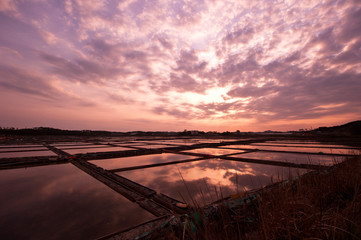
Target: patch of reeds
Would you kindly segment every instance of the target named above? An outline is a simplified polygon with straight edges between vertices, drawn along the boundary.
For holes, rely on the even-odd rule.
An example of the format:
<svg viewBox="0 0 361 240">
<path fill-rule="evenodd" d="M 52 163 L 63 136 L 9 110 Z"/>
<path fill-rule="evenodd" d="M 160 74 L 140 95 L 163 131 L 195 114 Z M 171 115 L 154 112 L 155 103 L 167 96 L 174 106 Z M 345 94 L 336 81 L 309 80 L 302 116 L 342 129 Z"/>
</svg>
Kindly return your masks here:
<svg viewBox="0 0 361 240">
<path fill-rule="evenodd" d="M 297 180 L 283 188 L 276 188 L 261 195 L 258 202 L 259 223 L 260 223 L 258 231 L 262 239 L 361 239 L 361 159 L 359 157 L 350 159 L 331 168 L 329 172 L 316 172 Z"/>
<path fill-rule="evenodd" d="M 174 222 L 167 228 L 155 232 L 146 238 L 151 239 L 268 239 L 361 239 L 361 157 L 354 157 L 332 167 L 327 171 L 317 171 L 306 174 L 295 179 L 290 179 L 284 184 L 277 184 L 260 192 L 256 199 L 232 209 L 227 204 L 219 204 L 210 211 L 200 207 L 195 207 L 193 212 L 185 216 L 176 216 Z M 251 193 L 245 192 L 243 196 Z"/>
</svg>

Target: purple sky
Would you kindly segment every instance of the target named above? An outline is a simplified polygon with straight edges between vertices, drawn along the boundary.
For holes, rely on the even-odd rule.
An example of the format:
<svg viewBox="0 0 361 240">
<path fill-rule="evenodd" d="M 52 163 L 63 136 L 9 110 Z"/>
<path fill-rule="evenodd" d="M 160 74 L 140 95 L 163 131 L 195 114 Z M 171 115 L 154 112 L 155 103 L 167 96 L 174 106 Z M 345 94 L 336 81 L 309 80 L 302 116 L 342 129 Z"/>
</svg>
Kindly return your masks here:
<svg viewBox="0 0 361 240">
<path fill-rule="evenodd" d="M 123 1 L 103 0 L 0 0 L 0 127 L 35 127 L 42 126 L 71 129 L 89 129 L 122 131 L 143 130 L 159 130 L 178 131 L 195 129 L 207 131 L 234 131 L 295 130 L 312 127 L 338 125 L 361 118 L 361 0 L 301 0 L 228 1 L 220 0 L 185 0 L 181 1 L 159 0 L 127 0 Z"/>
</svg>

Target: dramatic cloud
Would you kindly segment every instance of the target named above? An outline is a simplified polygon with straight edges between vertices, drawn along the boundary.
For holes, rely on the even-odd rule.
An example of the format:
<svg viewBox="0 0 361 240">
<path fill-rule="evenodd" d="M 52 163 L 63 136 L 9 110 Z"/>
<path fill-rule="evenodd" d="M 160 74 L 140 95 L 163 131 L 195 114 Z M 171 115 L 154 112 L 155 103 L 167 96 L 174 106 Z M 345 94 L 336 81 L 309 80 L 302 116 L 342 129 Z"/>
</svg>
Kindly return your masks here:
<svg viewBox="0 0 361 240">
<path fill-rule="evenodd" d="M 86 126 L 99 129 L 120 130 L 176 130 L 191 129 L 228 131 L 241 130 L 289 130 L 313 126 L 339 124 L 361 118 L 361 104 L 361 5 L 360 1 L 332 0 L 282 1 L 227 1 L 215 0 L 179 1 L 157 0 L 91 1 L 87 0 L 39 1 L 6 0 L 0 3 L 0 79 L 1 102 L 10 102 L 28 101 L 28 108 L 43 108 L 49 113 L 48 126 L 82 128 Z M 19 116 L 21 108 L 13 105 L 14 111 L 0 125 L 13 126 Z M 61 113 L 68 113 L 62 119 L 64 125 L 53 119 Z M 34 126 L 38 121 L 29 120 L 26 126 Z M 35 115 L 28 119 L 37 119 Z"/>
</svg>

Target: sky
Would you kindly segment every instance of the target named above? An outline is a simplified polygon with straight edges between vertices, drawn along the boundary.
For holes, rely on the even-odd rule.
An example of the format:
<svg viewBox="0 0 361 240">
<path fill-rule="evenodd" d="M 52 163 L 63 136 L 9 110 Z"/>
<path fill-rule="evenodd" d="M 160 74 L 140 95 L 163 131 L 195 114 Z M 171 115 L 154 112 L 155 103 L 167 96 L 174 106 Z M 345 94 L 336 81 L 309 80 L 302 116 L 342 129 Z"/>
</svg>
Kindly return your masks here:
<svg viewBox="0 0 361 240">
<path fill-rule="evenodd" d="M 0 0 L 0 126 L 22 128 L 41 127 L 120 131 L 176 131 L 191 130 L 214 131 L 255 131 L 276 130 L 285 131 L 337 125 L 361 119 L 361 1 L 357 0 L 233 0 L 120 0 Z"/>
</svg>

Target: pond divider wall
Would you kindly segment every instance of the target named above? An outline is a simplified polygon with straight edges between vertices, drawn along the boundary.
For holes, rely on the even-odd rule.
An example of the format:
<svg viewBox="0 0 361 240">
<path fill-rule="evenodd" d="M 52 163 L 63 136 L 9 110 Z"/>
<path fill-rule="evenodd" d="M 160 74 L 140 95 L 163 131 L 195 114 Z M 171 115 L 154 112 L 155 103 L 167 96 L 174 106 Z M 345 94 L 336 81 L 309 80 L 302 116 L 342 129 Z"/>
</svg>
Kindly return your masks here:
<svg viewBox="0 0 361 240">
<path fill-rule="evenodd" d="M 317 153 L 289 151 L 252 149 L 226 147 L 229 145 L 248 145 L 254 143 L 263 143 L 270 140 L 274 140 L 274 138 L 263 138 L 265 139 L 242 140 L 213 143 L 201 143 L 190 145 L 183 145 L 163 144 L 167 146 L 162 148 L 145 149 L 144 147 L 151 145 L 133 146 L 130 142 L 120 145 L 107 143 L 93 142 L 88 144 L 103 145 L 101 146 L 90 147 L 86 145 L 78 145 L 80 148 L 70 148 L 75 149 L 91 148 L 118 147 L 134 148 L 134 150 L 113 151 L 78 154 L 71 155 L 65 151 L 47 143 L 43 143 L 43 146 L 55 153 L 57 156 L 26 157 L 16 158 L 2 158 L 0 164 L 0 169 L 7 169 L 70 163 L 122 195 L 140 206 L 156 216 L 168 216 L 176 214 L 183 214 L 191 210 L 188 208 L 182 208 L 177 206 L 183 203 L 170 197 L 155 191 L 142 185 L 120 176 L 114 173 L 116 172 L 147 168 L 212 159 L 220 159 L 224 160 L 262 164 L 286 167 L 320 170 L 328 169 L 330 167 L 310 164 L 300 164 L 283 161 L 277 161 L 236 157 L 231 156 L 253 152 L 265 152 L 288 153 L 315 155 L 342 156 L 350 156 L 350 154 Z M 87 161 L 92 160 L 98 160 L 157 154 L 169 153 L 193 156 L 197 158 L 136 166 L 106 170 Z M 246 152 L 218 155 L 212 155 L 199 153 L 185 152 L 187 150 L 200 149 L 202 148 L 211 148 L 241 150 Z M 4 150 L 4 152 L 17 152 L 40 151 L 46 151 L 37 149 L 31 149 L 29 150 Z M 323 148 L 338 149 L 337 147 L 324 147 Z M 66 144 L 63 146 L 78 146 Z M 297 147 L 293 146 L 282 145 L 286 147 Z M 345 148 L 348 149 L 360 149 L 358 148 Z M 253 145 L 255 148 L 260 145 Z M 18 148 L 13 146 L 11 148 Z M 269 145 L 263 144 L 265 146 Z"/>
</svg>

